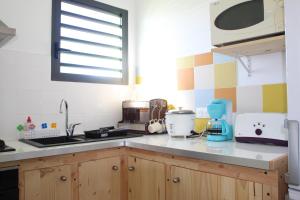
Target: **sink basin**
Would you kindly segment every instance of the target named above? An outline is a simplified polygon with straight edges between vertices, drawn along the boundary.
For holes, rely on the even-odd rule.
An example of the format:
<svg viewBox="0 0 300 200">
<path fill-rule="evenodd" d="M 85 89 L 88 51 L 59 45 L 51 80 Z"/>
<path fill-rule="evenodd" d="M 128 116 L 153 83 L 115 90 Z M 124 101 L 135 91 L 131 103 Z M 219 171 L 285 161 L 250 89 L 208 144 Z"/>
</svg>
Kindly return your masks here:
<svg viewBox="0 0 300 200">
<path fill-rule="evenodd" d="M 87 143 L 104 141 L 111 140 L 130 138 L 135 137 L 139 137 L 143 136 L 142 134 L 134 133 L 133 132 L 129 130 L 116 129 L 103 133 L 98 131 L 98 130 L 91 131 L 87 131 L 86 130 L 85 135 L 79 135 L 72 137 L 63 136 L 57 137 L 44 138 L 32 139 L 20 139 L 20 141 L 33 146 L 40 148 L 50 147 L 57 146 L 67 145 L 83 143 Z"/>
<path fill-rule="evenodd" d="M 59 137 L 44 138 L 32 139 L 21 139 L 20 141 L 24 142 L 31 145 L 38 147 L 44 147 L 59 146 L 61 145 L 76 144 L 85 142 L 82 139 L 74 137 L 61 136 Z"/>
</svg>

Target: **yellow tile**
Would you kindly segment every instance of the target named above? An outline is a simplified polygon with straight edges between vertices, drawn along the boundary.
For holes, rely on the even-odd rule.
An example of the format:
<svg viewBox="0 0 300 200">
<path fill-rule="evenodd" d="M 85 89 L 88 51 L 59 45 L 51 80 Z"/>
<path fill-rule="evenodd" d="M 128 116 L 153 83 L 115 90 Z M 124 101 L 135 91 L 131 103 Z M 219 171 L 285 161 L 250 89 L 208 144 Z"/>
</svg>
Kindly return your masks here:
<svg viewBox="0 0 300 200">
<path fill-rule="evenodd" d="M 208 118 L 196 118 L 195 121 L 195 126 L 194 131 L 198 132 L 196 133 L 200 133 L 202 132 L 206 129 L 206 125 L 209 120 Z"/>
<path fill-rule="evenodd" d="M 178 58 L 176 62 L 177 64 L 177 68 L 193 68 L 195 65 L 195 56 L 190 56 L 186 57 Z"/>
<path fill-rule="evenodd" d="M 284 82 L 283 84 L 279 84 L 265 85 L 263 87 L 263 112 L 277 112 L 286 113 L 287 111 L 287 86 Z"/>
<path fill-rule="evenodd" d="M 141 84 L 142 82 L 142 77 L 140 76 L 136 76 L 135 79 L 136 84 Z"/>
<path fill-rule="evenodd" d="M 220 64 L 216 64 L 215 67 L 215 87 L 216 89 L 221 88 L 231 88 L 236 87 L 237 83 L 237 77 L 236 62 L 226 62 L 228 63 Z"/>
</svg>

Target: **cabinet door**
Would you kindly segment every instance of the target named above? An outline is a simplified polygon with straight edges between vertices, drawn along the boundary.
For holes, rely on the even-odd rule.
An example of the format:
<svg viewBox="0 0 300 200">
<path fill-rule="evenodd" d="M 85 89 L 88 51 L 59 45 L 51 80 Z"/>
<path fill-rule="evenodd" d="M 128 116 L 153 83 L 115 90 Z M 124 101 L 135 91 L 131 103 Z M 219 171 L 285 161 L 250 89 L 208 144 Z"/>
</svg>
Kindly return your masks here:
<svg viewBox="0 0 300 200">
<path fill-rule="evenodd" d="M 171 169 L 170 192 L 170 199 L 175 200 L 218 200 L 218 176 L 216 175 L 204 173 L 184 168 L 172 166 Z"/>
<path fill-rule="evenodd" d="M 63 166 L 53 167 L 41 169 L 26 171 L 24 173 L 25 195 L 25 200 L 73 200 L 72 196 L 71 165 L 65 165 Z"/>
<path fill-rule="evenodd" d="M 79 200 L 121 200 L 120 190 L 121 192 L 121 175 L 120 171 L 121 163 L 121 157 L 114 157 L 112 158 L 108 158 L 92 161 L 84 162 L 79 164 Z"/>
<path fill-rule="evenodd" d="M 161 163 L 156 162 L 137 158 L 133 157 L 129 157 L 128 160 L 128 192 L 129 190 L 128 196 L 129 200 L 165 200 L 165 165 Z"/>
<path fill-rule="evenodd" d="M 239 200 L 267 200 L 271 199 L 271 188 L 270 186 L 243 180 L 201 172 L 180 167 L 172 166 L 171 169 L 170 192 L 170 199 L 173 200 Z"/>
</svg>

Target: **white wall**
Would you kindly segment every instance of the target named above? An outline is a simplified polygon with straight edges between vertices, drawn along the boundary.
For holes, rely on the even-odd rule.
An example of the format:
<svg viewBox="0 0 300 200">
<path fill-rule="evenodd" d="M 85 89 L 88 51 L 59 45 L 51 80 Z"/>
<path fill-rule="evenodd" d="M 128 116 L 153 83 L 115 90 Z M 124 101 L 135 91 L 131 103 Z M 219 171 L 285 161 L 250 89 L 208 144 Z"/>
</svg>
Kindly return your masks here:
<svg viewBox="0 0 300 200">
<path fill-rule="evenodd" d="M 161 98 L 166 98 L 172 103 L 190 109 L 194 109 L 195 100 L 193 91 L 177 91 L 176 86 L 176 58 L 186 56 L 207 52 L 211 50 L 210 31 L 209 0 L 136 0 L 137 32 L 137 65 L 140 69 L 141 73 L 145 80 L 142 86 L 137 87 L 137 92 L 136 97 L 140 99 Z M 252 85 L 256 85 L 285 82 L 285 62 L 284 53 L 277 53 L 273 54 L 252 57 L 254 75 L 250 78 L 239 63 L 238 68 L 238 86 Z"/>
<path fill-rule="evenodd" d="M 143 78 L 143 85 L 137 88 L 137 98 L 141 99 L 162 98 L 167 98 L 170 103 L 176 104 L 188 108 L 194 108 L 194 95 L 192 91 L 177 92 L 176 73 L 176 58 L 188 55 L 192 55 L 198 53 L 210 51 L 211 47 L 210 39 L 209 16 L 209 5 L 207 0 L 136 0 L 137 22 L 137 67 L 139 67 Z"/>
<path fill-rule="evenodd" d="M 0 50 L 0 138 L 7 139 L 14 139 L 18 137 L 16 129 L 17 124 L 23 123 L 28 115 L 32 116 L 35 123 L 38 125 L 43 122 L 58 122 L 60 128 L 63 128 L 64 117 L 58 113 L 59 103 L 62 98 L 68 99 L 70 110 L 70 122 L 82 122 L 82 126 L 78 128 L 78 133 L 84 130 L 94 129 L 106 125 L 115 125 L 121 118 L 121 101 L 130 97 L 131 86 L 107 85 L 64 82 L 52 82 L 50 77 L 51 65 L 51 54 L 50 50 L 51 46 L 51 0 L 1 0 L 0 5 L 0 19 L 8 25 L 17 29 L 17 36 L 14 38 Z M 102 0 L 101 2 L 106 3 L 129 10 L 129 54 L 130 82 L 132 86 L 133 80 L 133 70 L 135 58 L 135 45 L 134 0 Z"/>
</svg>

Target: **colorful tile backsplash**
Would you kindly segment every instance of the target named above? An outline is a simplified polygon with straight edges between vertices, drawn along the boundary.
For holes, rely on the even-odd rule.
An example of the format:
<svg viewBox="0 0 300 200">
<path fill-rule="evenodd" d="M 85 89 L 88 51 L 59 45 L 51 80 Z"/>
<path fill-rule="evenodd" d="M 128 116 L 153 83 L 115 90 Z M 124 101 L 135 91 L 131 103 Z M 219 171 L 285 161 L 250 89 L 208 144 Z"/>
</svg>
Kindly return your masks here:
<svg viewBox="0 0 300 200">
<path fill-rule="evenodd" d="M 195 98 L 195 104 L 196 108 L 205 107 L 215 98 L 223 98 L 230 99 L 233 104 L 233 112 L 243 113 L 246 112 L 278 112 L 287 113 L 287 87 L 285 83 L 272 84 L 249 86 L 238 86 L 237 73 L 237 62 L 234 58 L 209 52 L 202 54 L 184 57 L 177 59 L 177 65 L 178 87 L 179 90 L 194 90 Z M 200 120 L 196 128 L 201 130 Z"/>
</svg>

